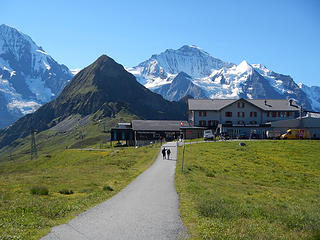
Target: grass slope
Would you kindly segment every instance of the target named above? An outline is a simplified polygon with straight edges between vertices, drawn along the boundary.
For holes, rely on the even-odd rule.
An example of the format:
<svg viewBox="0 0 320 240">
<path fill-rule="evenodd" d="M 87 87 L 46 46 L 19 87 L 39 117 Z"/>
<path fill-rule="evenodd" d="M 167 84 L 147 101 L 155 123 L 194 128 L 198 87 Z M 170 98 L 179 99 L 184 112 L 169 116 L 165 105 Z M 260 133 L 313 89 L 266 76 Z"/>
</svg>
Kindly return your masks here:
<svg viewBox="0 0 320 240">
<path fill-rule="evenodd" d="M 239 142 L 221 142 L 186 145 L 185 154 L 185 172 L 181 172 L 182 147 L 179 150 L 179 156 L 176 174 L 176 187 L 180 200 L 180 209 L 183 221 L 188 229 L 191 239 L 320 239 L 320 141 L 307 141 L 254 141 L 246 142 L 247 146 L 243 147 L 239 146 Z"/>
<path fill-rule="evenodd" d="M 11 163 L 7 163 L 0 167 L 0 239 L 38 239 L 49 231 L 52 226 L 66 222 L 78 214 L 95 205 L 111 197 L 122 189 L 150 165 L 155 157 L 159 150 L 159 146 L 153 145 L 140 148 L 112 149 L 108 151 L 93 151 L 67 150 L 61 151 L 48 155 L 44 155 L 37 159 Z M 31 194 L 31 189 L 36 190 L 38 186 L 42 186 L 49 190 L 49 195 L 37 195 Z"/>
<path fill-rule="evenodd" d="M 11 145 L 0 149 L 0 239 L 37 239 L 49 232 L 51 227 L 65 222 L 89 208 L 111 197 L 126 186 L 151 164 L 159 150 L 159 146 L 148 146 L 140 148 L 127 148 L 123 149 L 111 147 L 106 140 L 111 135 L 105 131 L 116 125 L 117 122 L 128 122 L 137 117 L 125 111 L 121 111 L 112 118 L 104 118 L 102 111 L 81 119 L 80 115 L 73 116 L 66 122 L 59 123 L 57 127 L 42 132 L 36 135 L 36 140 L 39 158 L 30 160 L 30 137 L 18 139 Z M 89 147 L 95 149 L 104 148 L 106 151 L 86 151 L 78 149 Z M 45 194 L 49 191 L 48 195 L 40 195 Z M 83 134 L 83 138 L 78 137 Z"/>
</svg>

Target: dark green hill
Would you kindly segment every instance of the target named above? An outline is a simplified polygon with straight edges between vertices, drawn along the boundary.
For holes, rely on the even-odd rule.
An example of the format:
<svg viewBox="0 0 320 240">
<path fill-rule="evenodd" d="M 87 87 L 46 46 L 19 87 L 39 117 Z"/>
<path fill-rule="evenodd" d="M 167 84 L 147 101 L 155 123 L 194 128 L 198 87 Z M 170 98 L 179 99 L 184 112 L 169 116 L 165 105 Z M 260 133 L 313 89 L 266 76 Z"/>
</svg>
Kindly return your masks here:
<svg viewBox="0 0 320 240">
<path fill-rule="evenodd" d="M 165 100 L 159 95 L 152 92 L 137 82 L 134 76 L 126 71 L 123 66 L 117 63 L 111 58 L 103 54 L 93 63 L 78 73 L 57 98 L 38 109 L 35 113 L 27 115 L 20 119 L 11 126 L 5 129 L 0 132 L 0 148 L 9 144 L 18 138 L 28 136 L 31 129 L 35 129 L 40 132 L 44 130 L 49 129 L 68 117 L 77 114 L 84 116 L 94 114 L 98 112 L 104 117 L 113 116 L 124 109 L 128 112 L 143 119 L 173 119 L 181 120 L 186 118 L 186 107 L 185 103 L 177 102 L 170 102 Z"/>
</svg>

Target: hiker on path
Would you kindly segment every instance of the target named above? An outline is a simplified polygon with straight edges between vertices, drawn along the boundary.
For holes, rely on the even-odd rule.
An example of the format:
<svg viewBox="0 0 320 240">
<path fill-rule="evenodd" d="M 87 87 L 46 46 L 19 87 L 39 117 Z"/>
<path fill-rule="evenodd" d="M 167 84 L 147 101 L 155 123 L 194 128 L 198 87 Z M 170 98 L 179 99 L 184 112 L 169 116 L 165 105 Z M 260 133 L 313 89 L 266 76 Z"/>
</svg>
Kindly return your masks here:
<svg viewBox="0 0 320 240">
<path fill-rule="evenodd" d="M 162 150 L 163 159 L 166 159 L 166 149 L 164 147 Z"/>
<path fill-rule="evenodd" d="M 168 159 L 170 159 L 170 155 L 171 153 L 170 149 L 167 149 L 167 153 Z"/>
</svg>

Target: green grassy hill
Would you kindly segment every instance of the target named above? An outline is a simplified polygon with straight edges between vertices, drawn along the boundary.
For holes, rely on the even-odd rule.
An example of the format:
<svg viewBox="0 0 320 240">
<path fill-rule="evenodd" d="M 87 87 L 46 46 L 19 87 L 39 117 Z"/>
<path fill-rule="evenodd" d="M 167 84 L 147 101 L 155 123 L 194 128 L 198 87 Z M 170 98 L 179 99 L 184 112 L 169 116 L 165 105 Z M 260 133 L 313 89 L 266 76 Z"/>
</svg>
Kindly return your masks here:
<svg viewBox="0 0 320 240">
<path fill-rule="evenodd" d="M 181 172 L 182 147 L 179 150 L 179 157 L 176 174 L 176 186 L 179 196 L 182 219 L 189 231 L 190 239 L 320 239 L 320 141 L 296 141 L 247 141 L 245 147 L 239 146 L 239 142 L 220 142 L 186 145 L 185 152 L 185 171 Z"/>
<path fill-rule="evenodd" d="M 13 153 L 13 161 L 1 161 L 0 166 L 0 239 L 37 239 L 49 232 L 51 227 L 66 222 L 78 214 L 99 203 L 111 197 L 122 189 L 133 180 L 151 164 L 159 152 L 159 145 L 154 145 L 138 148 L 108 148 L 104 145 L 105 151 L 89 151 L 73 149 L 60 149 L 73 144 L 78 147 L 87 146 L 100 148 L 100 141 L 96 141 L 101 135 L 101 140 L 106 136 L 97 134 L 103 125 L 92 121 L 85 126 L 82 131 L 86 136 L 82 142 L 72 139 L 77 136 L 78 129 L 64 135 L 56 135 L 53 130 L 44 131 L 36 137 L 39 144 L 39 158 L 31 160 L 29 154 L 24 154 L 29 146 L 27 139 L 21 141 L 21 146 L 16 147 L 19 151 Z M 1 157 L 7 155 L 3 151 Z"/>
</svg>

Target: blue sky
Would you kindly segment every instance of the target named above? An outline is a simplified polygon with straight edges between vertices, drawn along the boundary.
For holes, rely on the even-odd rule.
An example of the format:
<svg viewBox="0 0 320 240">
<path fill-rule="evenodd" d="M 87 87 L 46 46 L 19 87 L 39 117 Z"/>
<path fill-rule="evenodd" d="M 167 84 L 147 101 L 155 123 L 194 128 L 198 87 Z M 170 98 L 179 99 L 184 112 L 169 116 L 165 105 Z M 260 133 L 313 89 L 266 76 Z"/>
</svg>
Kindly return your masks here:
<svg viewBox="0 0 320 240">
<path fill-rule="evenodd" d="M 89 1 L 64 1 L 60 0 L 50 1 L 16 0 L 10 1 L 2 0 L 0 22 L 10 25 L 31 36 L 35 42 L 60 63 L 67 65 L 70 69 L 86 67 L 102 54 L 106 54 L 125 66 L 131 67 L 149 58 L 152 54 L 159 53 L 169 48 L 176 49 L 186 44 L 190 44 L 198 46 L 217 58 L 238 64 L 244 59 L 251 63 L 262 63 L 272 70 L 281 73 L 291 75 L 297 83 L 302 82 L 308 85 L 320 85 L 319 67 L 320 63 L 320 1 L 316 0 L 268 0 L 264 1 L 232 0 L 219 1 L 211 0 L 198 0 L 128 1 L 124 0 L 112 1 L 93 0 Z"/>
</svg>

